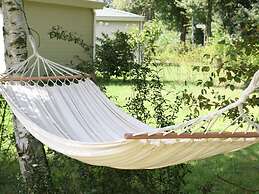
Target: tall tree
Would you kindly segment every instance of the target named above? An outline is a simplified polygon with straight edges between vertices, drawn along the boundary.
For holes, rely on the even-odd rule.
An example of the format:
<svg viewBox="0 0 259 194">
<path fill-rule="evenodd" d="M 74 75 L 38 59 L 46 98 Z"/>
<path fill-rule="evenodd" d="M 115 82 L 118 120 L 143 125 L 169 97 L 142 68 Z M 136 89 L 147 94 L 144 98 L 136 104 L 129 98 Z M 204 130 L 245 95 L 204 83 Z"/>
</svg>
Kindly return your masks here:
<svg viewBox="0 0 259 194">
<path fill-rule="evenodd" d="M 181 1 L 173 0 L 160 0 L 158 1 L 154 1 L 155 5 L 154 7 L 156 8 L 158 15 L 164 22 L 168 24 L 169 28 L 176 28 L 180 33 L 180 38 L 181 42 L 185 42 L 188 31 L 188 27 L 190 24 L 190 17 L 188 17 L 188 14 L 186 8 L 181 4 L 184 3 L 180 0 Z"/>
<path fill-rule="evenodd" d="M 43 145 L 30 134 L 25 128 L 18 120 L 15 116 L 13 116 L 14 130 L 16 142 L 16 145 L 21 173 L 23 177 L 26 184 L 27 193 L 51 193 L 51 187 L 50 174 L 47 162 L 45 151 Z M 14 64 L 24 61 L 27 57 L 26 37 L 27 28 L 25 15 L 23 9 L 23 0 L 2 0 L 2 6 L 4 18 L 4 31 L 5 47 L 6 51 L 5 55 L 6 61 L 7 66 L 9 67 Z"/>
<path fill-rule="evenodd" d="M 138 14 L 144 15 L 145 16 L 147 20 L 152 20 L 155 16 L 155 9 L 156 11 L 155 4 L 155 0 L 130 0 L 126 3 L 128 3 L 127 9 L 128 9 L 132 12 Z"/>
<path fill-rule="evenodd" d="M 207 11 L 206 26 L 207 36 L 210 37 L 212 36 L 212 30 L 211 25 L 212 21 L 213 5 L 213 0 L 207 0 Z"/>
<path fill-rule="evenodd" d="M 232 38 L 232 42 L 240 53 L 244 51 L 248 54 L 253 53 L 258 53 L 258 43 L 259 35 L 258 31 L 259 31 L 258 27 L 259 19 L 258 21 L 259 9 L 259 0 L 217 0 L 216 9 L 222 21 L 224 29 Z"/>
<path fill-rule="evenodd" d="M 129 0 L 113 0 L 111 6 L 112 7 L 116 8 L 117 9 L 123 10 L 127 10 L 129 2 Z"/>
</svg>

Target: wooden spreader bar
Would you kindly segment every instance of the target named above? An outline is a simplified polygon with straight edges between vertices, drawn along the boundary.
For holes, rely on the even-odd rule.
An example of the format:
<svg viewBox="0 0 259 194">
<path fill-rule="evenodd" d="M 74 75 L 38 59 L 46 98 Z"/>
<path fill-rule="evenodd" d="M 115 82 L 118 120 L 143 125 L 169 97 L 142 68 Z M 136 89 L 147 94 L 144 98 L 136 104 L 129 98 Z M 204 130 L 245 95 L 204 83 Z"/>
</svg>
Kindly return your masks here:
<svg viewBox="0 0 259 194">
<path fill-rule="evenodd" d="M 135 140 L 140 139 L 199 139 L 216 138 L 220 138 L 224 139 L 229 138 L 259 138 L 259 133 L 255 132 L 233 132 L 235 133 L 229 132 L 222 132 L 224 133 L 215 132 L 201 133 L 203 132 L 189 133 L 178 134 L 173 132 L 165 135 L 162 134 L 164 133 L 158 133 L 151 135 L 145 134 L 139 135 L 135 135 L 131 133 L 126 133 L 124 136 L 125 139 L 131 139 Z"/>
<path fill-rule="evenodd" d="M 81 79 L 86 78 L 89 76 L 81 75 L 74 75 L 72 76 L 49 76 L 33 77 L 5 77 L 1 79 L 0 78 L 0 82 L 17 81 L 46 81 L 50 80 L 54 81 L 61 80 L 66 80 Z"/>
</svg>

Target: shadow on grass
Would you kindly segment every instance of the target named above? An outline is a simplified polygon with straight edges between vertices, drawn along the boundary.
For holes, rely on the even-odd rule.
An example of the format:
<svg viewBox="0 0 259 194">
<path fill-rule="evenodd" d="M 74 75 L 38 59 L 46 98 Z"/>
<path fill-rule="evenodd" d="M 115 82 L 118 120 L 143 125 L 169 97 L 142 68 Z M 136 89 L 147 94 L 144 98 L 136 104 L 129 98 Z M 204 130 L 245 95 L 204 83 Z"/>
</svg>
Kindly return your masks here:
<svg viewBox="0 0 259 194">
<path fill-rule="evenodd" d="M 192 162 L 192 173 L 186 179 L 187 184 L 186 187 L 186 193 L 214 193 L 221 194 L 230 193 L 241 194 L 245 193 L 254 194 L 259 193 L 259 188 L 258 184 L 259 176 L 259 145 L 257 144 L 245 149 L 235 152 L 227 154 L 215 156 L 204 160 Z"/>
<path fill-rule="evenodd" d="M 109 80 L 106 80 L 99 78 L 97 79 L 97 83 L 99 83 L 103 85 L 108 85 L 125 86 L 132 86 L 134 82 L 132 81 L 134 80 L 124 80 L 120 78 L 113 78 Z M 179 86 L 190 86 L 203 87 L 201 86 L 197 86 L 197 81 L 187 80 L 163 80 L 162 83 L 166 85 Z M 215 85 L 211 88 L 224 88 L 225 90 L 225 86 L 223 85 Z M 244 87 L 236 87 L 236 89 L 244 89 Z M 151 80 L 148 80 L 148 82 L 151 82 Z"/>
<path fill-rule="evenodd" d="M 97 83 L 103 84 L 105 85 L 109 85 L 126 86 L 130 86 L 134 84 L 133 80 L 124 80 L 120 78 L 113 78 L 109 80 L 105 80 L 100 78 L 98 78 Z M 167 85 L 167 84 L 170 85 L 168 84 L 175 85 L 195 85 L 196 87 L 197 82 L 195 81 L 190 81 L 174 80 L 163 80 L 162 82 Z M 151 82 L 151 80 L 148 80 L 148 82 Z"/>
</svg>

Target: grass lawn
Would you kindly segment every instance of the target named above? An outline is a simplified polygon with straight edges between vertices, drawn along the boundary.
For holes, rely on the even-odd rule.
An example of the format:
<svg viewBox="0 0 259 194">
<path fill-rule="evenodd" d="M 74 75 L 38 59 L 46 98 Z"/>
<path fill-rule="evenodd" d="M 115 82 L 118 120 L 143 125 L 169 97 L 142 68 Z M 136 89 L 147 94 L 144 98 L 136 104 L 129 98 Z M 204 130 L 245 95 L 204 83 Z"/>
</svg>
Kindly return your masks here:
<svg viewBox="0 0 259 194">
<path fill-rule="evenodd" d="M 196 194 L 203 193 L 217 193 L 221 194 L 228 193 L 259 193 L 259 187 L 258 183 L 259 177 L 259 145 L 255 145 L 248 148 L 232 153 L 217 156 L 203 160 L 190 162 L 192 171 L 193 172 L 186 177 L 186 182 L 185 191 L 188 193 Z M 167 98 L 173 101 L 177 93 L 185 89 L 197 94 L 200 92 L 201 88 L 196 86 L 195 81 L 199 79 L 206 79 L 207 75 L 204 73 L 193 72 L 191 66 L 170 65 L 162 67 L 161 77 L 165 85 L 165 91 L 170 92 Z M 107 88 L 107 94 L 114 97 L 113 100 L 117 104 L 123 107 L 126 102 L 126 98 L 131 96 L 132 92 L 130 82 L 124 82 L 117 79 L 105 84 Z M 215 90 L 225 94 L 229 97 L 233 98 L 239 96 L 242 91 L 243 90 L 239 89 L 233 91 L 227 90 L 222 87 L 216 87 Z M 253 111 L 259 117 L 259 112 L 257 108 L 257 112 Z M 216 127 L 220 128 L 220 124 Z"/>
<path fill-rule="evenodd" d="M 201 87 L 196 86 L 196 81 L 200 79 L 204 80 L 208 78 L 208 75 L 205 73 L 197 72 L 193 72 L 191 67 L 187 67 L 172 65 L 172 66 L 169 65 L 161 67 L 160 75 L 165 85 L 165 92 L 170 94 L 167 96 L 168 100 L 173 100 L 177 93 L 186 89 L 191 92 L 195 94 L 200 93 Z M 115 102 L 119 105 L 124 105 L 126 101 L 125 100 L 126 98 L 131 96 L 134 93 L 132 93 L 130 81 L 126 81 L 124 82 L 120 79 L 114 79 L 111 81 L 104 84 L 107 88 L 107 94 L 114 97 Z M 227 90 L 222 87 L 216 87 L 215 91 L 223 92 L 229 97 L 238 97 L 243 90 L 237 89 L 233 91 Z"/>
</svg>

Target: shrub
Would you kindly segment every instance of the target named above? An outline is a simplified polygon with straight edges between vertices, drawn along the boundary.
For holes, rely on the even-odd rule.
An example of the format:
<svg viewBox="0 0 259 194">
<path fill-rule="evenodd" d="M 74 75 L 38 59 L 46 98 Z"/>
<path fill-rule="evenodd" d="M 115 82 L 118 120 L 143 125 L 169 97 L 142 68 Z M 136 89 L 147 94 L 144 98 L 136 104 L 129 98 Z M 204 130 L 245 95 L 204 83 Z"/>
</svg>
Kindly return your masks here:
<svg viewBox="0 0 259 194">
<path fill-rule="evenodd" d="M 117 31 L 119 32 L 114 33 L 114 34 L 113 38 L 103 33 L 103 37 L 98 39 L 99 44 L 97 44 L 96 49 L 96 65 L 97 69 L 105 78 L 109 78 L 112 76 L 118 77 L 122 76 L 125 80 L 130 70 L 131 71 L 133 67 L 134 69 L 135 64 L 134 59 L 135 48 L 129 43 L 130 38 L 131 38 L 129 34 L 121 32 Z"/>
<path fill-rule="evenodd" d="M 143 59 L 142 63 L 137 65 L 135 69 L 131 73 L 131 79 L 132 79 L 134 95 L 128 99 L 126 107 L 131 114 L 138 119 L 144 122 L 154 122 L 157 127 L 163 127 L 174 124 L 174 122 L 184 100 L 183 98 L 177 98 L 172 106 L 170 105 L 163 94 L 164 89 L 164 85 L 159 76 L 159 65 L 157 59 L 157 41 L 161 33 L 161 27 L 155 23 L 147 23 L 144 29 L 141 33 L 134 36 L 135 43 L 142 45 L 143 51 Z M 143 180 L 148 180 L 144 182 L 144 188 L 147 193 L 182 193 L 182 190 L 185 183 L 184 178 L 190 171 L 189 165 L 184 164 L 149 171 L 142 171 L 140 170 L 135 174 Z"/>
</svg>

